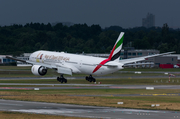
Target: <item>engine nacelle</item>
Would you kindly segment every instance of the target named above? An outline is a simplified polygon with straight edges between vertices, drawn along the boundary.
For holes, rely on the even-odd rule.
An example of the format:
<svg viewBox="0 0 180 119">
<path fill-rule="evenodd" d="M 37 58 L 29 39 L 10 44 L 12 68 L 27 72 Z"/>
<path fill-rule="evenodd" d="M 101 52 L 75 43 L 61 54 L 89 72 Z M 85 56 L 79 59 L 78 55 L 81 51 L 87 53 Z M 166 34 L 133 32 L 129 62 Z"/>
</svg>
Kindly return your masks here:
<svg viewBox="0 0 180 119">
<path fill-rule="evenodd" d="M 31 70 L 34 75 L 41 76 L 45 75 L 47 73 L 47 69 L 45 67 L 38 65 L 33 65 L 31 69 Z"/>
</svg>

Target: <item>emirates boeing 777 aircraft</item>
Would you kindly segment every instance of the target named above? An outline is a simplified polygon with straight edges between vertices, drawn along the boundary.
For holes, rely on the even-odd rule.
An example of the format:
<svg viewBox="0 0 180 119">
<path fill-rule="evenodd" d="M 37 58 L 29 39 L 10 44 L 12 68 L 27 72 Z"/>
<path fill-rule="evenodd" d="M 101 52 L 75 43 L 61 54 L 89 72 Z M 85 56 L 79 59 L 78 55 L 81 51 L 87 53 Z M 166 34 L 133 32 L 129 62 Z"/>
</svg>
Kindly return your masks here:
<svg viewBox="0 0 180 119">
<path fill-rule="evenodd" d="M 105 58 L 96 57 L 81 55 L 60 52 L 42 51 L 44 50 L 37 51 L 31 54 L 29 58 L 30 59 L 26 61 L 11 57 L 5 56 L 10 59 L 11 59 L 32 64 L 32 66 L 31 70 L 34 75 L 37 75 L 42 76 L 46 74 L 48 69 L 53 69 L 57 71 L 60 75 L 60 77 L 57 77 L 57 80 L 62 83 L 64 82 L 67 83 L 67 79 L 64 78 L 63 75 L 64 74 L 72 75 L 72 73 L 80 73 L 87 74 L 90 76 L 86 76 L 85 79 L 91 82 L 96 82 L 96 79 L 91 76 L 94 75 L 103 75 L 112 73 L 122 69 L 125 65 L 139 61 L 145 60 L 147 58 L 152 57 L 169 54 L 174 52 L 162 53 L 164 54 L 158 54 L 147 56 L 135 58 L 120 60 L 120 53 L 122 48 L 124 35 L 124 32 L 121 32 L 109 56 L 107 59 Z"/>
</svg>

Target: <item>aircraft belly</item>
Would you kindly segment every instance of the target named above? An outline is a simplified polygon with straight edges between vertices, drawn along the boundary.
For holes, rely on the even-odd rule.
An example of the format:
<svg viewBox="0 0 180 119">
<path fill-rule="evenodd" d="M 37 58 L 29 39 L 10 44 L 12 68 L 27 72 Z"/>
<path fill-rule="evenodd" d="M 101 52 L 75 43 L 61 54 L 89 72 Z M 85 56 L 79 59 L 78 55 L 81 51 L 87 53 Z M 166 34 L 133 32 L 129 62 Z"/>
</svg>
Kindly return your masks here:
<svg viewBox="0 0 180 119">
<path fill-rule="evenodd" d="M 97 71 L 92 74 L 96 75 L 104 75 L 108 74 L 113 73 L 119 70 L 120 69 L 115 68 L 111 68 L 105 67 L 107 68 L 102 69 L 104 68 L 101 68 Z"/>
<path fill-rule="evenodd" d="M 94 70 L 94 66 L 82 66 L 79 68 L 82 73 L 88 74 L 92 74 L 93 70 Z"/>
<path fill-rule="evenodd" d="M 97 70 L 97 71 L 93 73 L 93 70 L 97 67 L 95 66 L 82 66 L 78 69 L 83 73 L 88 74 L 99 75 L 103 75 L 115 72 L 119 70 L 118 68 L 110 68 L 106 66 L 103 66 Z"/>
</svg>

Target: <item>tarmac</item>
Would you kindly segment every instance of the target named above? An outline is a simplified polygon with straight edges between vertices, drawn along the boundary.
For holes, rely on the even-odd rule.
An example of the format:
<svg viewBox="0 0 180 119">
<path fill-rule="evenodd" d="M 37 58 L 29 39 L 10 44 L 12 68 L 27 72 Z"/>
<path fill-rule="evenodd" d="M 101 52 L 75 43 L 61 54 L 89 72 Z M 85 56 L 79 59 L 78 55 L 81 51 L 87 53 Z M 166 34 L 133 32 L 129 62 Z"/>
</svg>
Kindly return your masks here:
<svg viewBox="0 0 180 119">
<path fill-rule="evenodd" d="M 0 110 L 3 111 L 19 112 L 26 113 L 44 114 L 57 115 L 67 116 L 74 117 L 83 117 L 90 118 L 109 119 L 155 119 L 171 119 L 180 118 L 180 112 L 176 111 L 168 111 L 148 110 L 129 109 L 117 108 L 108 107 L 88 106 L 81 105 L 63 104 L 52 103 L 36 102 L 24 101 L 6 100 L 0 99 Z"/>
<path fill-rule="evenodd" d="M 5 87 L 0 87 L 0 89 L 2 89 L 6 88 L 6 86 L 11 86 L 9 85 L 17 86 L 15 85 L 28 86 L 32 86 L 30 87 L 12 87 L 15 88 L 20 88 L 33 89 L 38 87 L 40 89 L 146 89 L 147 87 L 155 89 L 180 89 L 180 85 L 124 85 L 108 84 L 42 84 L 44 83 L 40 84 L 26 83 L 0 83 L 1 86 L 3 86 Z"/>
<path fill-rule="evenodd" d="M 154 118 L 161 119 L 173 119 L 180 118 L 180 112 L 178 111 L 171 111 L 149 110 L 130 109 L 116 108 L 109 107 L 87 106 L 82 105 L 62 104 L 52 103 L 36 102 L 24 101 L 6 100 L 0 99 L 0 110 L 3 111 L 21 112 L 26 113 L 47 114 L 54 115 L 58 115 L 74 117 L 98 118 L 109 119 L 150 119 Z M 36 88 L 40 89 L 38 90 L 49 89 L 54 89 L 58 90 L 67 89 L 143 89 L 147 90 L 147 86 L 150 90 L 161 89 L 180 89 L 180 85 L 127 85 L 105 84 L 58 84 L 60 83 L 54 84 L 43 84 L 21 83 L 0 83 L 0 86 L 1 84 L 0 90 L 10 89 L 33 90 Z M 69 95 L 72 96 L 180 96 L 180 93 L 160 94 L 144 94 L 138 93 L 140 94 L 118 94 L 96 95 Z M 23 78 L 0 78 L 0 80 L 14 80 L 21 79 L 19 80 L 37 79 L 37 77 L 30 77 L 26 78 L 22 77 Z M 9 87 L 9 85 L 15 85 L 13 86 L 20 85 L 24 87 Z M 47 77 L 45 78 L 38 78 L 41 79 L 54 79 L 54 77 Z M 81 77 L 71 77 L 72 81 L 73 80 Z M 138 79 L 139 76 L 134 77 Z M 154 76 L 150 76 L 151 79 Z M 105 78 L 109 78 L 111 77 L 107 77 Z M 112 78 L 116 78 L 118 77 L 114 77 Z"/>
</svg>

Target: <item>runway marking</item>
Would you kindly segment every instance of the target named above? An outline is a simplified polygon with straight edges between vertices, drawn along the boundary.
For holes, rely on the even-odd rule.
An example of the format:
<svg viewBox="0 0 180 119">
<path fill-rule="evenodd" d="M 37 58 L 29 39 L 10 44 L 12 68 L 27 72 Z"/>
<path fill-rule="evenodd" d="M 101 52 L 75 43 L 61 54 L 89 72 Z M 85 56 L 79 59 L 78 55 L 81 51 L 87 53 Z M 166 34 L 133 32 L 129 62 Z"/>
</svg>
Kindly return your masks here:
<svg viewBox="0 0 180 119">
<path fill-rule="evenodd" d="M 139 95 L 144 95 L 149 96 L 147 95 L 152 96 L 179 96 L 179 94 L 168 94 L 162 93 L 164 94 L 141 94 Z"/>
</svg>

